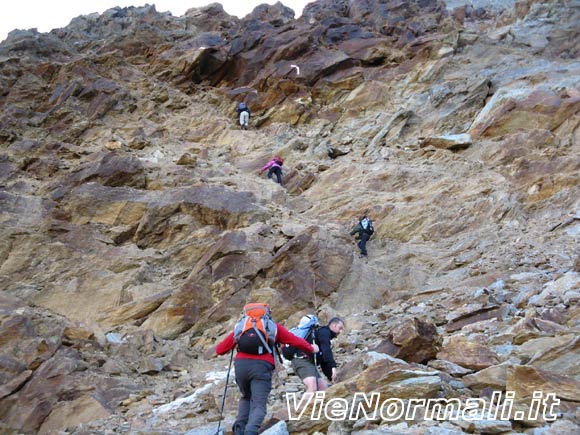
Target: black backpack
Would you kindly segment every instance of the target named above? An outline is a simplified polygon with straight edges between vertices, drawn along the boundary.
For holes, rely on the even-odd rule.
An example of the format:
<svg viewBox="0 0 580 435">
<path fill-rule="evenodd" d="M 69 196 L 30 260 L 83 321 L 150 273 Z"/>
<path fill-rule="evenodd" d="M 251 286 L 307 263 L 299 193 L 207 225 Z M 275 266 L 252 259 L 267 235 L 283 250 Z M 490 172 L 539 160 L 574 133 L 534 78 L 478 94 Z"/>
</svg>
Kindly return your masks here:
<svg viewBox="0 0 580 435">
<path fill-rule="evenodd" d="M 272 319 L 269 305 L 261 303 L 251 303 L 244 306 L 244 315 L 236 324 L 234 328 L 234 340 L 237 344 L 238 350 L 245 353 L 261 355 L 267 353 L 273 354 L 277 330 L 277 325 Z"/>
<path fill-rule="evenodd" d="M 315 338 L 315 333 L 319 326 L 319 321 L 316 315 L 307 315 L 302 318 L 298 327 L 290 329 L 290 332 L 298 337 L 302 338 L 311 344 Z M 284 358 L 290 361 L 297 355 L 303 355 L 304 352 L 291 345 L 286 344 L 282 348 L 282 354 Z"/>
</svg>

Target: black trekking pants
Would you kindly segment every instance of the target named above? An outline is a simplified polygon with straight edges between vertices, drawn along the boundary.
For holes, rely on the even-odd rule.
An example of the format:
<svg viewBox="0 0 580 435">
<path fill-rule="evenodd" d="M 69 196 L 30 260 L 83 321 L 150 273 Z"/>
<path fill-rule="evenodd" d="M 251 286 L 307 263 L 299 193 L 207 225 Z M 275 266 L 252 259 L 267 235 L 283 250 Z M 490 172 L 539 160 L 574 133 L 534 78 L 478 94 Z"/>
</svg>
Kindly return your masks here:
<svg viewBox="0 0 580 435">
<path fill-rule="evenodd" d="M 360 235 L 360 239 L 357 245 L 358 245 L 359 248 L 361 252 L 361 255 L 366 256 L 367 256 L 366 244 L 370 237 L 370 235 L 364 231 L 361 231 Z"/>
<path fill-rule="evenodd" d="M 282 184 L 282 171 L 280 167 L 276 166 L 272 166 L 269 170 L 268 174 L 268 178 L 272 178 L 272 174 L 273 172 L 276 176 L 278 184 Z"/>
<path fill-rule="evenodd" d="M 260 427 L 267 413 L 267 400 L 272 387 L 272 376 L 273 366 L 269 363 L 263 360 L 241 359 L 235 359 L 235 377 L 241 393 L 241 397 L 239 402 L 238 413 L 234 426 L 234 433 L 242 433 L 245 435 L 257 435 Z"/>
</svg>

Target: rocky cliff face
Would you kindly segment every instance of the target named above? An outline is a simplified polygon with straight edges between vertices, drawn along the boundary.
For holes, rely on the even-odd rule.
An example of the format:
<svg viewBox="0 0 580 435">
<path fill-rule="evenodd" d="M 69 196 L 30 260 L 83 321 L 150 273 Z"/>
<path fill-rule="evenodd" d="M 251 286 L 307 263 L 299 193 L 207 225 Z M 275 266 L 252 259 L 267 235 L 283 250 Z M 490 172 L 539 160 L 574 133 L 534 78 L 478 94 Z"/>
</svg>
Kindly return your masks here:
<svg viewBox="0 0 580 435">
<path fill-rule="evenodd" d="M 1 433 L 210 433 L 216 428 L 227 360 L 213 358 L 214 343 L 231 330 L 245 301 L 269 301 L 277 320 L 292 326 L 303 313 L 317 311 L 324 320 L 338 313 L 347 319 L 348 331 L 335 342 L 342 380 L 328 392 L 330 397 L 351 398 L 356 391 L 401 398 L 490 398 L 493 391 L 515 391 L 516 410 L 529 410 L 533 390 L 554 393 L 560 401 L 558 420 L 429 421 L 419 416 L 410 421 L 290 421 L 290 433 L 431 434 L 492 433 L 579 434 L 580 346 L 579 186 L 580 120 L 579 3 L 572 1 L 464 2 L 320 0 L 307 6 L 299 20 L 283 4 L 260 6 L 242 20 L 227 15 L 217 3 L 177 17 L 157 12 L 153 6 L 121 9 L 76 18 L 66 27 L 47 34 L 15 30 L 0 46 L 0 424 Z M 375 220 L 376 234 L 369 243 L 369 261 L 360 258 L 348 232 L 364 209 Z M 279 372 L 268 422 L 286 419 L 283 392 L 300 390 L 298 378 Z M 284 188 L 256 173 L 274 153 L 285 158 Z M 238 129 L 234 108 L 239 100 L 247 101 L 253 113 L 249 131 Z M 235 415 L 237 393 L 232 385 L 226 404 L 226 423 Z"/>
</svg>

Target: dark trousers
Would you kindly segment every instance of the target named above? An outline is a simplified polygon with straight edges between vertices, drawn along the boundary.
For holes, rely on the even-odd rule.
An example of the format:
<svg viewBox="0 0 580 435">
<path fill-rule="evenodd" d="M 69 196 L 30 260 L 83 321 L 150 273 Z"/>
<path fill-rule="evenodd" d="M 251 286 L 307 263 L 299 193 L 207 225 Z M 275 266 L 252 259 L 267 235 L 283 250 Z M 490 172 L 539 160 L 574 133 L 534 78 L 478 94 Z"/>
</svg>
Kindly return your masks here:
<svg viewBox="0 0 580 435">
<path fill-rule="evenodd" d="M 239 403 L 237 419 L 234 424 L 234 434 L 257 435 L 260 427 L 267 413 L 267 400 L 272 387 L 272 376 L 273 366 L 266 361 L 246 359 L 237 359 L 235 362 L 235 369 L 236 381 L 238 385 L 242 396 Z"/>
<path fill-rule="evenodd" d="M 357 245 L 361 251 L 361 255 L 366 256 L 368 255 L 366 248 L 366 244 L 370 237 L 371 236 L 367 233 L 361 230 L 360 235 L 360 239 Z"/>
<path fill-rule="evenodd" d="M 280 167 L 276 166 L 272 166 L 269 170 L 268 174 L 268 178 L 272 178 L 272 174 L 274 173 L 275 174 L 277 178 L 277 182 L 280 184 L 282 184 L 282 171 Z"/>
</svg>

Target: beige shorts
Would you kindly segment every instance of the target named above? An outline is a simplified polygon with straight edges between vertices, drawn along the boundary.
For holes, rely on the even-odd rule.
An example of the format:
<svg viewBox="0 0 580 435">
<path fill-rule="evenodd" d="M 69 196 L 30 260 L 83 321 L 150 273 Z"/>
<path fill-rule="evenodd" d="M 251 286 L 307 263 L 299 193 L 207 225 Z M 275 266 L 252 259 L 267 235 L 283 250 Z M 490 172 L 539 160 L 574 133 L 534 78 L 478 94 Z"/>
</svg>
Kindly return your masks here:
<svg viewBox="0 0 580 435">
<path fill-rule="evenodd" d="M 292 367 L 295 372 L 300 378 L 302 380 L 309 377 L 316 377 L 320 378 L 320 374 L 314 364 L 314 363 L 305 358 L 294 358 L 291 362 Z"/>
</svg>

